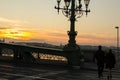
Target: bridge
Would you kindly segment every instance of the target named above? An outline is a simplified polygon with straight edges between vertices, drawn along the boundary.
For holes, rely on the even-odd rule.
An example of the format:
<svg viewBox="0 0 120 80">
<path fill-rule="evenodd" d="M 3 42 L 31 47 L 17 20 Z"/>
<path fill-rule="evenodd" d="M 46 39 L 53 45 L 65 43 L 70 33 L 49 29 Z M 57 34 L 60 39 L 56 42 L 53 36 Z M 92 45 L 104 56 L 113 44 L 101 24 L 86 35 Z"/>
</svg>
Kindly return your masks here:
<svg viewBox="0 0 120 80">
<path fill-rule="evenodd" d="M 64 63 L 64 62 L 69 65 L 71 66 L 72 65 L 75 63 L 75 65 L 77 61 L 78 62 L 78 59 L 79 59 L 79 63 L 76 64 L 79 65 L 80 65 L 80 63 L 81 55 L 79 54 L 75 54 L 75 57 L 72 51 L 70 52 L 65 51 L 61 49 L 49 48 L 41 47 L 26 45 L 21 45 L 23 44 L 19 45 L 21 44 L 7 43 L 1 42 L 0 45 L 0 56 L 1 56 L 5 53 L 13 53 L 13 61 L 16 61 L 14 62 L 20 61 L 28 63 L 32 63 L 36 62 L 36 57 L 34 55 L 35 52 L 37 54 L 37 58 L 41 60 L 43 59 L 42 56 L 45 58 L 45 57 L 49 57 L 51 56 L 53 57 L 49 58 L 46 59 L 50 61 L 48 62 L 55 60 L 53 61 L 57 60 L 55 61 L 60 61 Z M 77 56 L 78 58 L 75 58 Z"/>
</svg>

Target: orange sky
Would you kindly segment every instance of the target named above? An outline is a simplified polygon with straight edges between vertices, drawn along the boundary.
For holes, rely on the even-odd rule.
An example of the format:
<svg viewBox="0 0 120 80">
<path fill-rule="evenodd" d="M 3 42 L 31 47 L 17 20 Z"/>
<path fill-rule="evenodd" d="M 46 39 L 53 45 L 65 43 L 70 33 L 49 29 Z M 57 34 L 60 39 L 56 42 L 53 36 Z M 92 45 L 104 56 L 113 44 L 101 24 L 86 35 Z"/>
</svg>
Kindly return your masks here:
<svg viewBox="0 0 120 80">
<path fill-rule="evenodd" d="M 47 0 L 49 1 L 43 0 L 35 0 L 37 1 L 31 0 L 11 0 L 13 1 L 7 0 L 3 0 L 1 1 L 0 2 L 0 12 L 1 10 L 0 17 L 0 39 L 5 38 L 11 41 L 27 41 L 42 42 L 46 42 L 59 45 L 60 44 L 67 44 L 68 42 L 68 37 L 67 32 L 69 29 L 70 23 L 68 18 L 64 17 L 61 11 L 60 12 L 58 16 L 56 9 L 55 11 L 54 7 L 56 4 L 56 0 Z M 107 0 L 94 0 L 96 1 L 91 0 L 89 7 L 91 10 L 91 11 L 86 18 L 85 14 L 79 19 L 77 19 L 76 24 L 76 31 L 78 31 L 78 36 L 77 34 L 76 40 L 77 44 L 84 45 L 99 45 L 99 44 L 107 46 L 116 46 L 116 29 L 113 27 L 118 26 L 119 26 L 120 16 L 120 10 L 118 9 L 120 1 L 119 0 L 113 1 L 114 0 L 109 0 L 109 5 Z M 84 5 L 83 8 L 84 10 Z"/>
</svg>

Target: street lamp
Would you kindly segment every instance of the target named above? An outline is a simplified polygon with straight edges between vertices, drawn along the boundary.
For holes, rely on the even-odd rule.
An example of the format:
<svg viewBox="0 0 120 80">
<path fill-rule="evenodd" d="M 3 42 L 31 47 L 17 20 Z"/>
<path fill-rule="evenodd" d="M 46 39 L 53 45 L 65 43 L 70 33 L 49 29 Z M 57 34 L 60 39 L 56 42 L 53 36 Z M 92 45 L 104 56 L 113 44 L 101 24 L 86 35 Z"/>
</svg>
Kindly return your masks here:
<svg viewBox="0 0 120 80">
<path fill-rule="evenodd" d="M 60 6 L 59 8 L 61 0 L 57 0 L 58 8 L 58 12 L 59 14 L 59 10 Z"/>
<path fill-rule="evenodd" d="M 66 8 L 68 9 L 68 8 L 70 4 L 70 1 L 72 0 L 64 0 Z"/>
<path fill-rule="evenodd" d="M 86 9 L 85 13 L 86 11 L 86 15 L 87 15 L 88 7 L 90 0 L 84 0 L 85 5 Z"/>
<path fill-rule="evenodd" d="M 82 9 L 82 5 L 81 1 L 83 0 L 64 0 L 65 6 L 64 5 L 61 9 L 60 4 L 61 0 L 57 0 L 57 4 L 59 5 L 55 6 L 55 9 L 57 9 L 59 14 L 59 10 L 61 10 L 64 16 L 65 16 L 70 19 L 70 31 L 67 32 L 69 37 L 68 44 L 64 46 L 66 47 L 63 48 L 64 52 L 65 50 L 67 54 L 68 52 L 67 58 L 68 56 L 68 59 L 71 64 L 74 64 L 74 62 L 77 62 L 78 57 L 77 59 L 78 54 L 74 54 L 77 53 L 82 54 L 80 52 L 80 48 L 79 47 L 76 43 L 75 37 L 77 36 L 77 31 L 75 31 L 75 23 L 76 19 L 81 17 L 83 14 L 84 11 L 86 14 L 87 15 L 90 10 L 88 10 L 88 7 L 90 0 L 84 0 L 85 6 L 86 9 L 84 10 Z M 70 6 L 71 4 L 71 8 Z M 79 60 L 80 62 L 80 59 Z"/>
<path fill-rule="evenodd" d="M 119 53 L 119 27 L 118 26 L 114 27 L 117 29 L 117 53 Z"/>
<path fill-rule="evenodd" d="M 84 0 L 84 2 L 87 10 L 90 0 Z"/>
</svg>

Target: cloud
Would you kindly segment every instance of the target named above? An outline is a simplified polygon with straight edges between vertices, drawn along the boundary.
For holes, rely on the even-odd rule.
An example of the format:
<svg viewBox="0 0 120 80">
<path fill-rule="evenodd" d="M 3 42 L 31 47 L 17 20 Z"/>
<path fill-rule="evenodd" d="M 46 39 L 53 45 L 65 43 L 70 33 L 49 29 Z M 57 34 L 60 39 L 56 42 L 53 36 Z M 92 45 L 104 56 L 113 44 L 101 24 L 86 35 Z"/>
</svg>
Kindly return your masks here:
<svg viewBox="0 0 120 80">
<path fill-rule="evenodd" d="M 14 20 L 12 20 L 5 18 L 0 17 L 0 22 L 4 22 L 13 23 L 18 23 L 18 21 Z"/>
<path fill-rule="evenodd" d="M 58 32 L 51 32 L 47 34 L 50 36 L 52 36 L 57 37 L 55 36 L 60 37 L 65 37 L 66 33 Z"/>
<path fill-rule="evenodd" d="M 98 33 L 82 33 L 77 37 L 81 38 L 85 38 L 94 39 L 100 39 L 107 40 L 115 38 L 109 34 L 101 33 L 96 34 Z"/>
<path fill-rule="evenodd" d="M 115 37 L 110 34 L 104 33 L 81 33 L 77 38 L 78 42 L 84 44 L 90 44 L 97 45 L 101 44 L 106 45 L 114 45 L 115 41 Z"/>
<path fill-rule="evenodd" d="M 2 26 L 2 28 L 6 27 L 4 28 L 9 28 L 12 27 L 10 28 L 17 27 L 21 27 L 25 26 L 29 24 L 29 22 L 22 20 L 17 20 L 11 19 L 0 17 L 0 26 Z"/>
<path fill-rule="evenodd" d="M 26 21 L 14 20 L 1 17 L 0 18 L 0 22 L 4 22 L 11 23 L 29 23 Z"/>
<path fill-rule="evenodd" d="M 18 34 L 18 32 L 10 32 L 10 34 Z"/>
<path fill-rule="evenodd" d="M 0 30 L 8 29 L 12 29 L 9 27 L 1 27 L 0 25 Z"/>
<path fill-rule="evenodd" d="M 115 39 L 115 37 L 113 36 L 110 35 L 112 34 L 102 33 L 79 33 L 76 37 L 76 42 L 79 44 L 89 44 L 96 45 L 100 44 L 107 45 L 114 45 Z M 34 34 L 38 36 L 33 37 L 39 39 L 45 39 L 42 41 L 50 42 L 63 43 L 67 43 L 69 39 L 68 35 L 65 33 L 67 32 L 50 30 L 48 31 L 46 31 L 42 32 L 42 30 L 39 34 L 39 32 L 36 34 Z M 37 35 L 38 33 L 39 35 Z"/>
</svg>

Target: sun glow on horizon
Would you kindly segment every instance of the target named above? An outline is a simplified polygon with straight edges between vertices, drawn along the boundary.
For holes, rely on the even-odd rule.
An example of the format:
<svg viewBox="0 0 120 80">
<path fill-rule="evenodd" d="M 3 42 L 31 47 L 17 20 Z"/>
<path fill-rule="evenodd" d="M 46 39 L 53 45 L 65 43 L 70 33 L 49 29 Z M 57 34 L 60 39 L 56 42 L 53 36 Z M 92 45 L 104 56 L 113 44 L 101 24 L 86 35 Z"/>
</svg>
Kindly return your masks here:
<svg viewBox="0 0 120 80">
<path fill-rule="evenodd" d="M 2 35 L 4 38 L 9 38 L 23 40 L 27 40 L 31 39 L 32 33 L 28 32 L 23 32 L 18 30 L 12 29 L 6 29 Z"/>
</svg>

